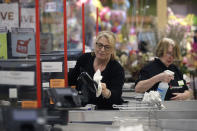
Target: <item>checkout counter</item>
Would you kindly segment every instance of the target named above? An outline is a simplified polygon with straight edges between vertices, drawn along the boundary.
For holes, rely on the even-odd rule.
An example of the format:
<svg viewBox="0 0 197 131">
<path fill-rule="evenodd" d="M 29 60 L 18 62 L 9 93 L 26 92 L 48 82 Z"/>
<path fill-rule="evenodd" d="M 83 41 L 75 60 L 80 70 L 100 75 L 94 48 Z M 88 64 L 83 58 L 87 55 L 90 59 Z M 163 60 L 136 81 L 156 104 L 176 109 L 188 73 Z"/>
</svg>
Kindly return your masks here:
<svg viewBox="0 0 197 131">
<path fill-rule="evenodd" d="M 197 131 L 197 100 L 175 101 L 161 101 L 165 108 L 160 109 L 153 105 L 145 103 L 140 100 L 144 95 L 140 94 L 134 93 L 132 87 L 131 90 L 127 89 L 123 89 L 123 97 L 127 102 L 120 106 L 116 105 L 117 110 L 94 110 L 91 105 L 87 108 L 82 108 L 69 110 L 69 115 L 68 122 L 67 126 L 55 125 L 63 130 L 61 131 L 93 131 L 91 130 L 98 131 L 138 131 Z"/>
<path fill-rule="evenodd" d="M 98 131 L 120 131 L 123 126 L 125 131 L 129 127 L 132 129 L 136 129 L 147 131 L 193 131 L 197 129 L 197 101 L 190 100 L 192 101 L 166 101 L 161 103 L 167 108 L 159 110 L 143 104 L 142 105 L 138 102 L 134 103 L 135 102 L 130 102 L 125 105 L 125 107 L 134 107 L 132 108 L 126 108 L 118 110 L 105 110 L 101 111 L 95 110 L 69 110 L 69 122 L 67 126 L 62 126 L 63 131 L 93 131 L 91 130 Z M 127 131 L 133 131 L 129 130 Z"/>
<path fill-rule="evenodd" d="M 137 98 L 132 96 L 130 100 L 129 100 L 128 96 L 126 100 L 129 102 L 119 105 L 114 106 L 118 110 L 94 110 L 94 105 L 90 105 L 83 107 L 77 107 L 66 110 L 61 107 L 54 112 L 54 110 L 43 110 L 39 111 L 31 110 L 8 110 L 2 111 L 1 109 L 1 114 L 5 115 L 5 113 L 9 114 L 9 119 L 7 117 L 3 117 L 8 125 L 6 126 L 13 127 L 13 122 L 16 128 L 14 128 L 17 131 L 22 131 L 17 129 L 21 129 L 21 126 L 30 127 L 35 127 L 39 130 L 31 130 L 34 131 L 51 131 L 105 131 L 134 131 L 132 130 L 139 131 L 195 131 L 197 128 L 197 100 L 179 101 L 167 101 L 161 102 L 166 108 L 160 109 L 153 105 L 149 104 L 143 102 L 138 99 L 132 99 Z M 26 115 L 19 115 L 15 113 L 16 111 Z M 36 123 L 42 118 L 43 122 L 39 124 L 40 123 Z M 35 115 L 30 115 L 30 118 L 28 112 Z M 12 128 L 7 131 L 14 131 Z M 139 98 L 139 94 L 135 95 Z M 75 98 L 75 94 L 71 97 Z M 29 121 L 28 125 L 25 123 Z M 8 121 L 12 121 L 11 123 Z M 65 121 L 66 123 L 62 122 Z"/>
<path fill-rule="evenodd" d="M 158 110 L 154 108 L 151 109 L 150 106 L 142 104 L 140 105 L 139 101 L 134 104 L 134 102 L 128 103 L 124 106 L 130 107 L 132 105 L 133 109 L 126 108 L 118 110 L 99 110 L 81 109 L 77 109 L 69 110 L 69 118 L 68 124 L 63 126 L 61 125 L 54 126 L 60 128 L 64 131 L 93 131 L 91 130 L 98 131 L 122 131 L 124 128 L 124 131 L 132 131 L 132 129 L 136 129 L 140 131 L 195 131 L 197 128 L 197 101 L 190 100 L 192 101 L 168 101 L 162 102 L 166 108 L 161 110 Z"/>
<path fill-rule="evenodd" d="M 197 128 L 197 100 L 177 101 L 163 101 L 162 103 L 165 108 L 160 108 L 156 106 L 149 103 L 142 102 L 143 94 L 138 94 L 134 92 L 132 88 L 130 89 L 123 89 L 123 93 L 122 97 L 126 102 L 122 105 L 114 105 L 115 110 L 94 110 L 94 105 L 88 105 L 84 107 L 80 107 L 79 99 L 78 99 L 74 90 L 67 88 L 63 88 L 67 90 L 57 89 L 59 90 L 53 88 L 49 90 L 48 94 L 52 97 L 55 98 L 54 101 L 57 105 L 55 107 L 50 109 L 39 111 L 32 110 L 28 111 L 14 110 L 9 110 L 1 111 L 0 113 L 3 114 L 2 118 L 6 120 L 5 126 L 12 127 L 12 124 L 8 121 L 12 121 L 17 128 L 12 128 L 7 131 L 22 131 L 17 129 L 21 129 L 21 126 L 30 127 L 36 127 L 34 131 L 53 131 L 112 131 L 176 131 L 195 131 Z M 60 104 L 65 102 L 65 100 L 70 100 L 72 99 L 71 107 L 75 106 L 75 108 L 68 108 L 71 106 Z M 18 115 L 15 118 L 14 112 L 20 111 L 21 114 L 27 113 L 25 115 Z M 7 120 L 7 116 L 4 117 L 5 112 L 8 114 L 12 114 Z M 30 118 L 27 112 L 28 112 L 35 114 Z M 40 118 L 42 118 L 42 123 L 37 123 Z M 5 125 L 1 123 L 0 127 Z M 66 109 L 61 107 L 67 106 Z M 65 99 L 65 94 L 68 97 Z M 27 121 L 31 121 L 27 124 L 26 123 Z"/>
</svg>

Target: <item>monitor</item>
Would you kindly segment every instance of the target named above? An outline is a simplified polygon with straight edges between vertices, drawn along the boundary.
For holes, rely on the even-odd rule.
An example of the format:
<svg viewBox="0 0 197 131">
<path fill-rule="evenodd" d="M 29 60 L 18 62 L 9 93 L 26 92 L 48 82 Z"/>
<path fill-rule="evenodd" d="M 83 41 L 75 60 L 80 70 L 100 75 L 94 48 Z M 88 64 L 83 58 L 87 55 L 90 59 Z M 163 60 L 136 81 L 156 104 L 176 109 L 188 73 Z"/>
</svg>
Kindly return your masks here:
<svg viewBox="0 0 197 131">
<path fill-rule="evenodd" d="M 11 100 L 11 98 L 16 98 L 20 101 L 21 100 L 35 100 L 37 99 L 36 94 L 36 60 L 16 59 L 9 59 L 7 60 L 0 60 L 0 100 Z"/>
</svg>

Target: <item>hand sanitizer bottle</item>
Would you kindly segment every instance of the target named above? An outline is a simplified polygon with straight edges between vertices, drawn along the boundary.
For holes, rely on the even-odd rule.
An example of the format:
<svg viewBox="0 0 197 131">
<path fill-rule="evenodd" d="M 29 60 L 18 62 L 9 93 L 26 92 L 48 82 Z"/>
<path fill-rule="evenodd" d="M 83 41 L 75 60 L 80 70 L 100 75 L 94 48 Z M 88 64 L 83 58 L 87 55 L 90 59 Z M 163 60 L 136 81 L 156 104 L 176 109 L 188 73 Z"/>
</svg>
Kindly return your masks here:
<svg viewBox="0 0 197 131">
<path fill-rule="evenodd" d="M 167 89 L 168 91 L 169 86 L 167 82 L 160 82 L 158 86 L 157 92 L 158 91 L 161 97 L 162 101 L 164 101 L 166 95 Z M 174 72 L 170 71 L 171 70 L 167 70 L 163 72 L 173 75 L 174 75 Z"/>
</svg>

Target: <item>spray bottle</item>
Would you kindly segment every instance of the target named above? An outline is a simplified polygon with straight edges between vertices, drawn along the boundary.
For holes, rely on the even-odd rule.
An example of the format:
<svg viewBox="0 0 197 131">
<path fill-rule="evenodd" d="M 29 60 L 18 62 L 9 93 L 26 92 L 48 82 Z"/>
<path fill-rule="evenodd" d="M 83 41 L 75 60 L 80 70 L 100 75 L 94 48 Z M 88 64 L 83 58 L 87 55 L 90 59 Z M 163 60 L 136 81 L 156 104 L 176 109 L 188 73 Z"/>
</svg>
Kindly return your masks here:
<svg viewBox="0 0 197 131">
<path fill-rule="evenodd" d="M 168 91 L 169 86 L 167 82 L 160 82 L 158 86 L 157 92 L 158 91 L 161 97 L 162 101 L 164 101 L 166 95 L 167 89 Z M 175 75 L 173 74 L 175 73 L 169 70 L 165 70 L 164 72 L 171 75 Z"/>
</svg>

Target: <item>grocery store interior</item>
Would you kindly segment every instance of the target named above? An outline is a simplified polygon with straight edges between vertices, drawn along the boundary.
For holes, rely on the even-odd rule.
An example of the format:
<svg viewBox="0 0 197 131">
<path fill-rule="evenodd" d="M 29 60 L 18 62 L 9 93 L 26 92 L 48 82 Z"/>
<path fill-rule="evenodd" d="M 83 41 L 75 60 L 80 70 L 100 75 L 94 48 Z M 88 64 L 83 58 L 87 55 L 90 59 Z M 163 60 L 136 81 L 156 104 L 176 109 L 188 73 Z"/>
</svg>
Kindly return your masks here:
<svg viewBox="0 0 197 131">
<path fill-rule="evenodd" d="M 197 131 L 197 8 L 197 0 L 0 0 L 0 131 L 7 131 L 115 131 Z"/>
</svg>

